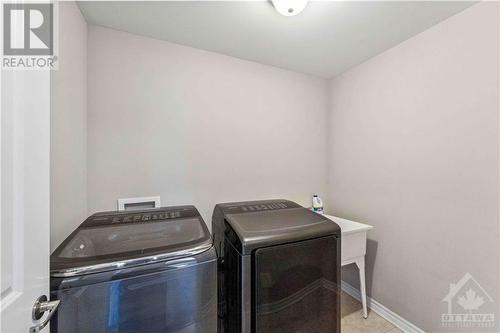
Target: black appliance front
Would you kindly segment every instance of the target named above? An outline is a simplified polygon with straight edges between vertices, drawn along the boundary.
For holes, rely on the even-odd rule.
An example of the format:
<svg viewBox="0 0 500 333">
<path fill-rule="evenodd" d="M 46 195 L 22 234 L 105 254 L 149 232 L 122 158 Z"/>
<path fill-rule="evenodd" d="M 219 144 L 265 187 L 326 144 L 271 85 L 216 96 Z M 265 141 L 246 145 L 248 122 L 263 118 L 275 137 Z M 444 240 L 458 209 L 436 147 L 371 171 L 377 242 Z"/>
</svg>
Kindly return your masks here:
<svg viewBox="0 0 500 333">
<path fill-rule="evenodd" d="M 219 300 L 218 312 L 219 316 L 218 331 L 222 333 L 274 333 L 283 332 L 310 333 L 335 333 L 340 331 L 340 229 L 334 223 L 291 202 L 283 200 L 260 202 L 224 204 L 216 206 L 212 223 L 216 248 L 218 252 L 219 262 L 218 280 Z M 261 238 L 260 243 L 267 245 L 260 248 L 254 234 L 247 238 L 241 231 L 249 228 L 238 229 L 237 223 L 247 222 L 254 217 L 268 225 L 287 225 L 275 222 L 284 217 L 293 220 L 293 216 L 299 216 L 297 223 L 290 229 L 297 229 L 296 237 L 290 234 L 288 241 L 283 241 L 273 236 L 275 240 Z M 263 214 L 234 218 L 234 212 L 249 211 L 244 209 L 236 209 L 235 205 L 266 207 L 270 204 L 283 203 L 281 207 L 269 209 Z M 332 224 L 328 232 L 323 222 Z M 252 251 L 245 251 L 245 246 L 251 244 Z M 309 231 L 316 228 L 317 238 Z M 300 234 L 309 235 L 300 239 Z M 275 236 L 279 234 L 279 230 L 275 230 Z M 301 229 L 301 222 L 306 229 Z"/>
<path fill-rule="evenodd" d="M 263 333 L 294 332 L 304 333 L 308 332 L 325 333 L 340 332 L 340 321 L 337 315 L 340 310 L 340 295 L 337 283 L 338 277 L 336 256 L 338 243 L 336 235 L 322 238 L 287 244 L 256 250 L 253 257 L 252 296 L 252 326 L 255 332 Z"/>
<path fill-rule="evenodd" d="M 61 300 L 60 305 L 50 324 L 52 333 L 166 333 L 181 332 L 216 333 L 217 304 L 215 251 L 213 248 L 196 256 L 108 272 L 95 273 L 83 276 L 51 278 L 51 287 L 50 298 Z"/>
</svg>

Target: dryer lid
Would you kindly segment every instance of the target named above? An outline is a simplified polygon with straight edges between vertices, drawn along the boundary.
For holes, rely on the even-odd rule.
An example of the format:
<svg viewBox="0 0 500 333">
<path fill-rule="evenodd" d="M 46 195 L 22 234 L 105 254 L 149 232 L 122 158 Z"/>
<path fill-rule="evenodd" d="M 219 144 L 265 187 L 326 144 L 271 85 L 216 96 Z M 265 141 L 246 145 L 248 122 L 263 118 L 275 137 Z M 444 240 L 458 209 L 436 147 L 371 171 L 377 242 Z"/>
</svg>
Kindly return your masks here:
<svg viewBox="0 0 500 333">
<path fill-rule="evenodd" d="M 211 239 L 209 231 L 195 207 L 191 206 L 183 206 L 128 212 L 110 212 L 94 214 L 83 223 L 57 248 L 51 256 L 51 276 L 68 276 L 92 273 L 146 263 L 191 255 L 207 250 L 211 245 Z"/>
<path fill-rule="evenodd" d="M 317 238 L 332 235 L 337 235 L 340 237 L 340 227 L 336 224 L 322 215 L 313 212 L 297 205 L 297 207 L 269 210 L 239 212 L 235 214 L 226 214 L 225 217 L 229 224 L 236 234 L 239 239 L 238 249 L 243 255 L 250 254 L 254 249 L 270 246 L 309 239 Z"/>
</svg>

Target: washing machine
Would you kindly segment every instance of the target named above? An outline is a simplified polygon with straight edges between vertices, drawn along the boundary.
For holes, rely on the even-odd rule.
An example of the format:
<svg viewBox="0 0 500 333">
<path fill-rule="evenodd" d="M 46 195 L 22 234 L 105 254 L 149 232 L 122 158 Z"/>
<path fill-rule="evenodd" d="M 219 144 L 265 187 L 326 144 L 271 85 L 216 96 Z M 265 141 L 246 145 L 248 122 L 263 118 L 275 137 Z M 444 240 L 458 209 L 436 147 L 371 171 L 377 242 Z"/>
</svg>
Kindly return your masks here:
<svg viewBox="0 0 500 333">
<path fill-rule="evenodd" d="M 340 304 L 341 230 L 334 222 L 291 201 L 285 200 L 268 200 L 217 204 L 213 213 L 212 230 L 218 257 L 218 331 L 225 333 L 328 333 L 340 333 Z"/>
<path fill-rule="evenodd" d="M 97 213 L 86 219 L 51 255 L 50 272 L 50 299 L 61 301 L 58 311 L 51 321 L 51 333 L 173 333 L 216 332 L 217 302 L 216 276 L 217 272 L 217 260 L 211 236 L 202 218 L 194 206 L 183 206 L 135 211 Z"/>
</svg>

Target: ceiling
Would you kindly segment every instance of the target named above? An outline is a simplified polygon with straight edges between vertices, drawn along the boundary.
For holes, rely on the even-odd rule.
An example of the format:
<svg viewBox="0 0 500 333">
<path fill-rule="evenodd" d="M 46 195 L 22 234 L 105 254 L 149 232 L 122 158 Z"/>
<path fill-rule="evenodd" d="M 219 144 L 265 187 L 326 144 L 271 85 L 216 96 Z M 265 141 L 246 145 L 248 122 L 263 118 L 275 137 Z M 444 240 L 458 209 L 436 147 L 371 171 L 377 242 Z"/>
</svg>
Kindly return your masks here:
<svg viewBox="0 0 500 333">
<path fill-rule="evenodd" d="M 330 78 L 343 72 L 474 4 L 474 2 L 452 1 L 379 2 L 339 1 L 332 2 L 318 1 L 310 2 L 303 12 L 293 17 L 284 17 L 277 13 L 269 1 L 154 1 L 150 2 L 138 1 L 98 2 L 88 1 L 78 3 L 88 23 L 151 37 L 299 72 Z"/>
</svg>

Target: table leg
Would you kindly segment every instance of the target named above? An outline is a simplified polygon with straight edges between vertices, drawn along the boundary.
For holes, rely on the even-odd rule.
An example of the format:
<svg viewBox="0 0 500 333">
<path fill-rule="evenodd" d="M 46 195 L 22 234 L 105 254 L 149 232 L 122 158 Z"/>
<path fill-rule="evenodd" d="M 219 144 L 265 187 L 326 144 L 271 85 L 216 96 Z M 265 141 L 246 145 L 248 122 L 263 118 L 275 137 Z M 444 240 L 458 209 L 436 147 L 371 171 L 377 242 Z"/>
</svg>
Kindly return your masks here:
<svg viewBox="0 0 500 333">
<path fill-rule="evenodd" d="M 365 276 L 365 262 L 364 255 L 363 257 L 356 260 L 356 266 L 357 264 L 359 270 L 360 286 L 360 290 L 363 309 L 363 316 L 366 320 L 367 316 L 367 302 L 366 297 Z"/>
</svg>

